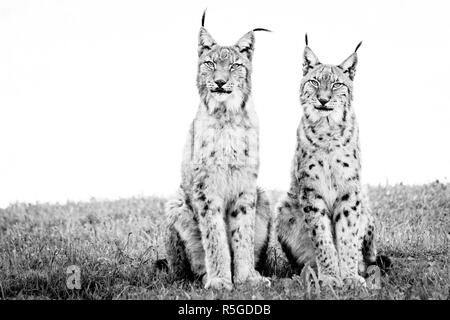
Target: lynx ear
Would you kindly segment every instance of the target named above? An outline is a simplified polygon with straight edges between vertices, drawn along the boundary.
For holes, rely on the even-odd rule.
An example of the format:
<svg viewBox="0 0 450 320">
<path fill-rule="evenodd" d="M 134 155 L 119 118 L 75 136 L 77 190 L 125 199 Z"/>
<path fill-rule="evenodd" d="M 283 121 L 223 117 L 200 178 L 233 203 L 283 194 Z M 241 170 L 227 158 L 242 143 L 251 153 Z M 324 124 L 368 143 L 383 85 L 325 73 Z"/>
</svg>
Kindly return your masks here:
<svg viewBox="0 0 450 320">
<path fill-rule="evenodd" d="M 353 54 L 352 54 L 343 62 L 338 66 L 343 70 L 343 72 L 348 74 L 349 78 L 353 81 L 353 80 L 355 76 L 357 61 L 357 51 L 360 46 L 361 46 L 362 42 L 360 42 L 356 48 Z"/>
<path fill-rule="evenodd" d="M 252 59 L 255 39 L 253 30 L 252 30 L 240 38 L 235 45 L 236 48 L 250 60 Z"/>
<path fill-rule="evenodd" d="M 305 43 L 306 45 L 303 56 L 304 59 L 303 64 L 303 75 L 305 76 L 309 71 L 309 70 L 313 68 L 320 63 L 317 57 L 311 49 L 309 48 L 308 43 L 308 37 L 306 33 L 305 35 Z"/>
<path fill-rule="evenodd" d="M 307 46 L 304 51 L 303 73 L 304 76 L 313 68 L 320 63 L 317 57 L 311 49 Z"/>
<path fill-rule="evenodd" d="M 198 50 L 198 55 L 200 56 L 205 52 L 209 51 L 217 44 L 216 42 L 204 27 L 202 26 L 200 29 L 199 37 Z"/>
<path fill-rule="evenodd" d="M 242 37 L 241 37 L 235 45 L 241 53 L 245 54 L 249 60 L 251 60 L 253 55 L 255 38 L 254 33 L 254 32 L 259 31 L 271 32 L 272 31 L 264 28 L 255 28 L 247 33 Z"/>
</svg>

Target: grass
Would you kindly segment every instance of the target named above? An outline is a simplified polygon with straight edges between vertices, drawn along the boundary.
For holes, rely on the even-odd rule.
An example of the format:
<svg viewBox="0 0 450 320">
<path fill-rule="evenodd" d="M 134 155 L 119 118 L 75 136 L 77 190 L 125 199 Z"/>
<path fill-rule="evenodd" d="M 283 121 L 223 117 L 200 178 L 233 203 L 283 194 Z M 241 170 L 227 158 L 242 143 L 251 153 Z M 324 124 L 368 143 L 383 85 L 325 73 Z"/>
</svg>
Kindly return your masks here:
<svg viewBox="0 0 450 320">
<path fill-rule="evenodd" d="M 401 185 L 369 188 L 373 211 L 377 219 L 377 239 L 379 251 L 391 257 L 394 263 L 391 271 L 381 279 L 381 290 L 334 290 L 328 289 L 318 292 L 313 288 L 309 290 L 300 276 L 292 276 L 277 248 L 271 248 L 271 259 L 274 272 L 271 287 L 242 287 L 229 292 L 216 292 L 203 289 L 201 283 L 177 279 L 167 272 L 158 270 L 153 266 L 156 260 L 164 257 L 162 238 L 164 230 L 162 226 L 164 199 L 152 197 L 127 199 L 103 202 L 93 200 L 87 203 L 47 204 L 15 204 L 0 210 L 0 299 L 321 299 L 450 299 L 450 271 L 449 256 L 450 234 L 450 186 L 437 182 L 421 186 L 405 186 Z M 71 290 L 66 287 L 66 268 L 72 264 L 81 268 L 81 290 Z M 276 199 L 280 192 L 271 192 L 271 199 Z"/>
</svg>

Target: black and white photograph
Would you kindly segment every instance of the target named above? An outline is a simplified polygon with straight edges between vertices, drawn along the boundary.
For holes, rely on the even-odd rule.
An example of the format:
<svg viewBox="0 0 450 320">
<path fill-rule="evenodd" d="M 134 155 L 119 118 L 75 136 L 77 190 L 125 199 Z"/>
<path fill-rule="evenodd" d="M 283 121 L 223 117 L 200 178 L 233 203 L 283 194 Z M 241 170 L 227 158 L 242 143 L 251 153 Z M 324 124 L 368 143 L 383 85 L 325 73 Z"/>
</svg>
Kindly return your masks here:
<svg viewBox="0 0 450 320">
<path fill-rule="evenodd" d="M 440 0 L 239 1 L 51 0 L 1 0 L 0 5 L 0 300 L 183 300 L 166 311 L 187 318 L 225 318 L 229 315 L 274 316 L 278 313 L 269 304 L 274 300 L 450 300 L 450 105 L 447 95 L 450 89 L 450 3 Z M 193 300 L 221 300 L 220 310 L 204 306 Z"/>
</svg>

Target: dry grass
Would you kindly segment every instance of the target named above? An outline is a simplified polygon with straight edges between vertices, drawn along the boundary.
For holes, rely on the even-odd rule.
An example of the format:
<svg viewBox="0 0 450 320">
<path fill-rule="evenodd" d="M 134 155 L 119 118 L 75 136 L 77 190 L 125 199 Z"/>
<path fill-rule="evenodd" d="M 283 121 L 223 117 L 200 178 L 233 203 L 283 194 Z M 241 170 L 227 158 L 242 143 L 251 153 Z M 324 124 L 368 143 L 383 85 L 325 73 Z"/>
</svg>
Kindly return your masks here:
<svg viewBox="0 0 450 320">
<path fill-rule="evenodd" d="M 297 276 L 285 278 L 289 272 L 276 250 L 272 251 L 272 263 L 275 268 L 271 288 L 259 287 L 242 287 L 227 294 L 204 290 L 199 282 L 189 282 L 154 269 L 154 261 L 164 255 L 162 243 L 162 222 L 164 199 L 154 198 L 136 198 L 107 202 L 69 203 L 62 205 L 38 204 L 17 204 L 0 211 L 0 298 L 7 299 L 307 299 L 327 298 L 337 299 L 450 299 L 450 279 L 449 249 L 450 239 L 450 186 L 437 183 L 412 187 L 403 185 L 369 188 L 373 210 L 378 220 L 378 235 L 379 250 L 393 258 L 394 266 L 390 273 L 382 278 L 382 290 L 355 291 L 345 290 L 316 292 L 305 288 L 304 282 Z M 77 264 L 81 269 L 81 290 L 69 290 L 66 286 L 66 267 Z M 270 194 L 274 199 L 280 193 L 274 192 Z"/>
</svg>

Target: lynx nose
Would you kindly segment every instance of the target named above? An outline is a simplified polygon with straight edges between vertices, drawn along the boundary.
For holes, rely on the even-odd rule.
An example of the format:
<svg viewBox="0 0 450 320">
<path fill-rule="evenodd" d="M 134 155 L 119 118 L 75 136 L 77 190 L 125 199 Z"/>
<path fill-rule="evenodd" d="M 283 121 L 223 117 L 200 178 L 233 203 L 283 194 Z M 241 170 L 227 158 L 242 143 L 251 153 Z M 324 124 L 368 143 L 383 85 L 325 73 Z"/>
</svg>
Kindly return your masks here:
<svg viewBox="0 0 450 320">
<path fill-rule="evenodd" d="M 326 103 L 328 103 L 329 99 L 327 99 L 319 98 L 319 101 L 323 107 L 324 105 L 325 107 Z"/>
<path fill-rule="evenodd" d="M 215 81 L 216 85 L 220 88 L 222 88 L 222 86 L 227 82 L 221 79 L 220 79 Z"/>
</svg>

